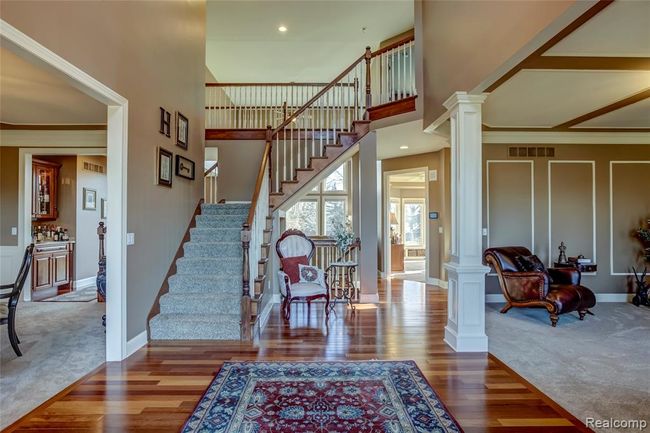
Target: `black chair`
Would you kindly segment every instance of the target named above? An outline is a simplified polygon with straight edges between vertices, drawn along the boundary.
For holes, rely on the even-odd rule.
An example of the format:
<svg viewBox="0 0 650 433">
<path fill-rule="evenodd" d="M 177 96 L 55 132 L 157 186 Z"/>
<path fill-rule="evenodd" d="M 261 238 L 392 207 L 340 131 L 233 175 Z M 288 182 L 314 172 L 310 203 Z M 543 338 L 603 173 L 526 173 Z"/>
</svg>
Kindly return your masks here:
<svg viewBox="0 0 650 433">
<path fill-rule="evenodd" d="M 8 333 L 11 345 L 17 356 L 22 356 L 18 346 L 20 342 L 17 336 L 15 328 L 15 321 L 16 309 L 22 289 L 23 289 L 32 261 L 34 245 L 30 244 L 26 249 L 23 259 L 16 281 L 12 284 L 8 284 L 0 286 L 0 299 L 9 299 L 7 303 L 0 303 L 0 325 L 8 324 Z"/>
</svg>

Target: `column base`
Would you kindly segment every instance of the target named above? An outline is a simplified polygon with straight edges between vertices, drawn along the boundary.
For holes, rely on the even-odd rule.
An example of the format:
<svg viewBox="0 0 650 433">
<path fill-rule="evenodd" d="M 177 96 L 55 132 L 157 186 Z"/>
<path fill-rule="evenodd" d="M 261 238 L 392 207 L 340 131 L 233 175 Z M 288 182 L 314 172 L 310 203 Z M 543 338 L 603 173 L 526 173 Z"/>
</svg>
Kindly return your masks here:
<svg viewBox="0 0 650 433">
<path fill-rule="evenodd" d="M 444 342 L 457 352 L 488 352 L 488 340 L 487 335 L 472 336 L 464 335 L 459 337 L 455 331 L 448 326 L 445 326 L 445 333 Z"/>
</svg>

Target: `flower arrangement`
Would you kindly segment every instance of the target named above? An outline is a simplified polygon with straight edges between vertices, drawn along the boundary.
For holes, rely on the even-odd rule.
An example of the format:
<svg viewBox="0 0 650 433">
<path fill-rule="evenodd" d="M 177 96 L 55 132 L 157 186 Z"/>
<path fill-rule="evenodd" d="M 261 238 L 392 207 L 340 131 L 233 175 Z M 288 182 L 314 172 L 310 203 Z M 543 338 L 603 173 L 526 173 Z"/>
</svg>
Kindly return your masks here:
<svg viewBox="0 0 650 433">
<path fill-rule="evenodd" d="M 343 220 L 333 221 L 333 232 L 332 234 L 341 253 L 341 257 L 345 255 L 350 247 L 355 241 L 355 235 L 351 227 L 351 223 L 348 219 Z"/>
</svg>

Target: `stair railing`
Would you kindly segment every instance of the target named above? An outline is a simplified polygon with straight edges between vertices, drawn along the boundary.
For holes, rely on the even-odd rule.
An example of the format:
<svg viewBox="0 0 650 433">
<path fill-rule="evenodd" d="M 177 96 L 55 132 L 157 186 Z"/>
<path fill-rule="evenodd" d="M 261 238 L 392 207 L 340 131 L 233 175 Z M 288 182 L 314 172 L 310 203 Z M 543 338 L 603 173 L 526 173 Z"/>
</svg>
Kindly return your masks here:
<svg viewBox="0 0 650 433">
<path fill-rule="evenodd" d="M 338 134 L 351 132 L 354 121 L 370 119 L 368 110 L 373 107 L 373 98 L 381 104 L 415 96 L 415 73 L 413 65 L 413 37 L 408 37 L 374 52 L 367 46 L 364 53 L 327 85 L 300 86 L 294 85 L 292 89 L 304 87 L 297 101 L 307 101 L 295 110 L 296 104 L 272 97 L 274 90 L 266 91 L 261 98 L 252 90 L 240 99 L 246 103 L 238 106 L 223 89 L 220 97 L 217 92 L 213 98 L 222 98 L 210 102 L 207 107 L 231 107 L 227 110 L 221 110 L 221 116 L 228 112 L 236 124 L 258 126 L 263 122 L 267 122 L 265 150 L 260 165 L 247 219 L 242 228 L 241 237 L 243 249 L 243 282 L 241 310 L 242 339 L 250 341 L 254 324 L 259 312 L 253 311 L 253 304 L 261 304 L 251 292 L 251 277 L 260 271 L 259 260 L 263 244 L 271 241 L 265 221 L 270 214 L 270 193 L 279 191 L 282 182 L 293 181 L 296 170 L 309 169 L 310 159 L 324 156 L 325 146 L 337 144 Z M 373 58 L 377 59 L 375 66 L 380 76 L 373 88 Z M 272 116 L 272 112 L 279 111 L 283 119 L 274 129 L 277 118 Z M 278 90 L 275 85 L 269 84 L 268 88 Z M 273 102 L 268 106 L 269 93 Z M 241 84 L 242 89 L 251 85 Z M 266 94 L 267 102 L 263 102 Z"/>
<path fill-rule="evenodd" d="M 266 235 L 266 220 L 270 213 L 269 202 L 271 135 L 270 126 L 267 130 L 267 140 L 257 177 L 254 191 L 248 215 L 241 232 L 241 238 L 243 250 L 243 284 L 241 310 L 242 340 L 251 340 L 255 320 L 259 312 L 254 307 L 260 304 L 263 293 L 259 294 L 251 293 L 251 281 L 259 272 L 262 244 L 269 241 Z M 266 264 L 263 264 L 264 272 L 266 272 Z"/>
<path fill-rule="evenodd" d="M 213 204 L 217 202 L 217 194 L 218 166 L 218 162 L 215 162 L 211 167 L 204 172 L 204 197 L 205 203 Z"/>
<path fill-rule="evenodd" d="M 289 115 L 299 109 L 311 98 L 330 83 L 292 83 L 206 83 L 205 94 L 206 98 L 205 115 L 206 129 L 264 129 L 269 125 L 276 127 L 287 119 Z M 359 88 L 346 90 L 359 92 Z M 348 85 L 353 86 L 354 82 Z"/>
</svg>

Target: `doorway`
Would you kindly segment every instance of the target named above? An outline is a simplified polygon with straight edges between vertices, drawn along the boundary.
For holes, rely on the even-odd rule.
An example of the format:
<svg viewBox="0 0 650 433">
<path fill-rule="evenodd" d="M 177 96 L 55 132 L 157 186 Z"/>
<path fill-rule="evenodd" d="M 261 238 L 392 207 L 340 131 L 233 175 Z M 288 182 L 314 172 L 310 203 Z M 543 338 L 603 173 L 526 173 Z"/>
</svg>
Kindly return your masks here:
<svg viewBox="0 0 650 433">
<path fill-rule="evenodd" d="M 106 312 L 106 361 L 120 361 L 129 355 L 126 337 L 126 225 L 127 197 L 126 192 L 128 132 L 128 100 L 20 31 L 4 21 L 0 19 L 0 39 L 3 47 L 10 50 L 30 63 L 55 75 L 80 91 L 106 106 L 106 153 L 108 160 L 106 169 L 107 185 L 107 198 L 111 204 L 107 209 L 107 220 L 111 223 L 106 238 L 107 283 Z M 31 191 L 27 191 L 26 185 L 31 185 L 31 174 L 25 169 L 27 161 L 31 162 L 32 149 L 21 149 L 19 184 L 18 250 L 24 250 L 31 241 L 32 234 L 31 219 L 24 219 L 31 204 Z"/>
<path fill-rule="evenodd" d="M 413 281 L 426 283 L 428 278 L 429 254 L 429 234 L 427 230 L 427 214 L 429 206 L 428 200 L 429 196 L 427 179 L 428 167 L 423 167 L 385 172 L 384 177 L 384 240 L 384 267 L 387 278 Z"/>
</svg>

